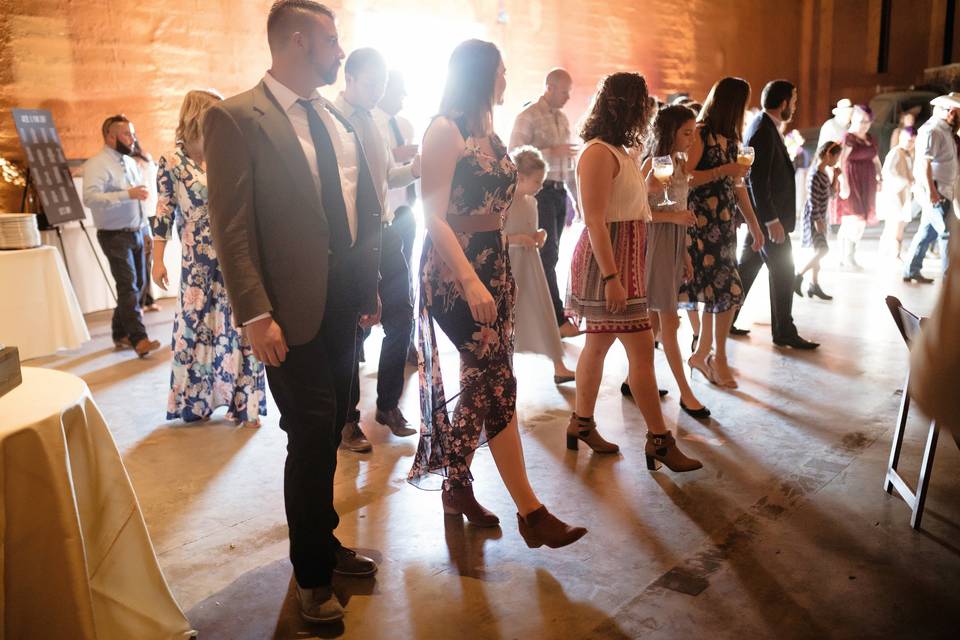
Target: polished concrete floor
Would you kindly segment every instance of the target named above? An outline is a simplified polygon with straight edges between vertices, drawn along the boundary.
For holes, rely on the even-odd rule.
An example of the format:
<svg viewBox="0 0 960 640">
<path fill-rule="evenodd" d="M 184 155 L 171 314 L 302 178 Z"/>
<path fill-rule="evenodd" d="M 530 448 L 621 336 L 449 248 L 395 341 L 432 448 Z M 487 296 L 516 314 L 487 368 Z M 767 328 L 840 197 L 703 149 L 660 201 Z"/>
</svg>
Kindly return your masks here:
<svg viewBox="0 0 960 640">
<path fill-rule="evenodd" d="M 904 285 L 893 262 L 868 254 L 864 274 L 826 270 L 822 286 L 838 297 L 832 303 L 795 299 L 795 317 L 803 335 L 824 343 L 817 353 L 780 352 L 771 345 L 765 285 L 751 293 L 742 325 L 753 323 L 751 337 L 734 341 L 730 354 L 742 380 L 739 391 L 723 391 L 697 378 L 694 389 L 716 417 L 704 425 L 679 412 L 676 390 L 661 352 L 657 355 L 659 381 L 673 392 L 663 400 L 663 411 L 685 450 L 704 460 L 704 469 L 692 473 L 648 472 L 643 463 L 644 425 L 638 410 L 619 395 L 626 359 L 617 346 L 608 359 L 597 415 L 603 434 L 622 445 L 621 455 L 605 457 L 565 450 L 563 433 L 573 400 L 573 386 L 554 387 L 550 363 L 536 356 L 518 355 L 519 413 L 530 476 L 544 503 L 563 518 L 591 529 L 583 541 L 563 550 L 528 550 L 516 530 L 513 507 L 486 449 L 475 457 L 476 490 L 481 501 L 503 518 L 503 529 L 481 530 L 443 518 L 438 494 L 416 490 L 403 481 L 416 447 L 415 438 L 398 439 L 373 421 L 375 364 L 362 368 L 364 428 L 376 447 L 371 455 L 341 454 L 336 489 L 340 539 L 381 562 L 376 580 L 340 580 L 335 587 L 348 612 L 342 626 L 314 627 L 301 624 L 291 592 L 281 481 L 285 443 L 274 404 L 261 430 L 238 429 L 220 420 L 193 427 L 164 421 L 170 358 L 166 352 L 141 361 L 111 347 L 108 313 L 88 317 L 94 340 L 81 350 L 27 363 L 72 371 L 87 380 L 112 429 L 136 489 L 167 580 L 202 638 L 235 640 L 269 638 L 579 639 L 588 638 L 957 638 L 960 625 L 960 453 L 949 438 L 941 438 L 922 531 L 911 531 L 907 505 L 883 492 L 882 483 L 907 355 L 882 300 L 891 293 L 922 314 L 932 308 L 938 286 Z M 905 469 L 916 471 L 926 429 L 920 417 L 911 423 L 905 447 Z M 169 340 L 174 303 L 166 300 L 162 312 L 147 315 L 152 335 Z M 413 371 L 401 406 L 409 418 L 417 417 L 416 376 Z M 572 365 L 582 342 L 574 338 L 565 347 Z M 368 362 L 376 363 L 377 333 L 368 343 Z M 454 353 L 443 353 L 445 368 L 455 366 Z"/>
</svg>

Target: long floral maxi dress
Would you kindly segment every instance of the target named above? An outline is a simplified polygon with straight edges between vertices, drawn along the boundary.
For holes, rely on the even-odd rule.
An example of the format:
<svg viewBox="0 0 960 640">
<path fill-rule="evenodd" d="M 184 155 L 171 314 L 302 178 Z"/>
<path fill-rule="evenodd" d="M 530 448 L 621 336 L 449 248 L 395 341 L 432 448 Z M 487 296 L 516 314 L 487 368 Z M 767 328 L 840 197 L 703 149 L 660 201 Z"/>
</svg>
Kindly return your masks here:
<svg viewBox="0 0 960 640">
<path fill-rule="evenodd" d="M 513 199 L 517 176 L 516 169 L 500 139 L 494 135 L 490 140 L 495 156 L 486 155 L 473 140 L 465 135 L 466 147 L 457 164 L 452 183 L 447 219 L 454 230 L 465 255 L 493 297 L 497 310 L 496 321 L 490 325 L 479 324 L 474 319 L 452 271 L 441 258 L 428 233 L 421 256 L 419 317 L 420 387 L 422 425 L 418 449 L 408 480 L 420 488 L 437 490 L 441 476 L 443 489 L 468 486 L 472 480 L 467 460 L 470 454 L 507 427 L 514 415 L 516 402 L 516 379 L 513 372 L 515 283 L 510 268 L 509 255 L 502 229 L 505 214 Z M 460 393 L 452 415 L 448 415 L 434 326 L 435 321 L 460 354 Z M 496 229 L 476 232 L 459 232 L 453 220 L 476 216 L 497 217 L 499 222 Z"/>
<path fill-rule="evenodd" d="M 690 240 L 689 249 L 695 274 L 686 289 L 690 299 L 704 303 L 705 312 L 721 313 L 742 305 L 744 296 L 737 262 L 737 220 L 738 208 L 733 178 L 724 177 L 691 189 L 687 203 L 697 219 L 696 227 L 689 227 Z M 696 170 L 703 171 L 736 161 L 738 148 L 737 141 L 729 140 L 725 144 L 706 127 L 701 125 L 699 129 L 704 149 Z"/>
<path fill-rule="evenodd" d="M 169 239 L 176 221 L 182 246 L 182 262 L 179 307 L 173 324 L 171 388 L 168 401 L 167 419 L 181 418 L 185 423 L 205 419 L 218 407 L 227 406 L 227 418 L 237 423 L 257 421 L 259 415 L 266 415 L 264 369 L 234 324 L 232 311 L 212 241 L 208 215 L 206 174 L 179 146 L 174 153 L 161 158 L 157 180 L 159 199 L 153 230 L 156 237 Z"/>
</svg>

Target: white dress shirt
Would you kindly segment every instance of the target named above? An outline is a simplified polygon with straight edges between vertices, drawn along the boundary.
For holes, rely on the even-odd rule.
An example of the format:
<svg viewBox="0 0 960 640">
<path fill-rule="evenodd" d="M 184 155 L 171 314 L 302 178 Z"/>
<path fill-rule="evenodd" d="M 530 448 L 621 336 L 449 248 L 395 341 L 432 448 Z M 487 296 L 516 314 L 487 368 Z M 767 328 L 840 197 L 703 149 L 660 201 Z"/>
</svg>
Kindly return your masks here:
<svg viewBox="0 0 960 640">
<path fill-rule="evenodd" d="M 356 142 L 353 134 L 329 110 L 333 106 L 315 90 L 308 96 L 300 96 L 277 80 L 268 71 L 263 78 L 265 85 L 284 111 L 291 123 L 301 146 L 315 181 L 315 185 L 319 192 L 321 185 L 315 149 L 305 108 L 296 101 L 304 98 L 310 100 L 327 129 L 336 153 L 347 220 L 352 242 L 357 242 L 357 208 L 356 201 L 359 169 Z"/>
</svg>

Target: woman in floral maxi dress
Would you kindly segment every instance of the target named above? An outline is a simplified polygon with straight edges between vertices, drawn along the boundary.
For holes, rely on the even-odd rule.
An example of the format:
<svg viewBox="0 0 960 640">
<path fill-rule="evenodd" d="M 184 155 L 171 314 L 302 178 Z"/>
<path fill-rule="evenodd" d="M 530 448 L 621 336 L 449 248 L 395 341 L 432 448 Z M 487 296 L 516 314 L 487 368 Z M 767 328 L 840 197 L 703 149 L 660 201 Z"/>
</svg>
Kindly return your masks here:
<svg viewBox="0 0 960 640">
<path fill-rule="evenodd" d="M 420 488 L 432 488 L 442 478 L 442 501 L 445 515 L 467 518 L 475 526 L 499 526 L 499 518 L 479 504 L 473 494 L 470 466 L 475 449 L 488 442 L 501 476 L 516 505 L 519 530 L 529 547 L 562 547 L 582 538 L 587 529 L 568 526 L 547 511 L 537 498 L 527 479 L 516 415 L 516 379 L 512 370 L 515 285 L 510 269 L 508 248 L 502 232 L 504 216 L 515 194 L 516 168 L 499 138 L 492 132 L 492 107 L 501 101 L 505 85 L 505 71 L 499 50 L 490 43 L 472 39 L 459 45 L 452 55 L 440 113 L 425 134 L 422 159 L 422 189 L 427 232 L 421 260 L 419 325 L 420 376 L 422 425 L 419 446 L 408 480 Z M 437 324 L 460 353 L 460 391 L 451 417 L 448 411 L 433 324 Z"/>
<path fill-rule="evenodd" d="M 208 215 L 206 176 L 203 163 L 200 124 L 203 114 L 220 97 L 205 91 L 190 91 L 182 104 L 177 136 L 178 144 L 175 151 L 161 158 L 157 177 L 159 200 L 153 228 L 156 245 L 153 278 L 164 289 L 168 284 L 163 258 L 164 249 L 176 223 L 182 247 L 182 261 L 179 304 L 173 327 L 171 388 L 167 408 L 167 419 L 179 419 L 188 422 L 208 419 L 217 407 L 227 406 L 227 419 L 245 426 L 259 426 L 259 416 L 266 415 L 266 404 L 263 365 L 254 357 L 251 347 L 245 343 L 233 320 L 233 314 L 212 242 Z"/>
</svg>

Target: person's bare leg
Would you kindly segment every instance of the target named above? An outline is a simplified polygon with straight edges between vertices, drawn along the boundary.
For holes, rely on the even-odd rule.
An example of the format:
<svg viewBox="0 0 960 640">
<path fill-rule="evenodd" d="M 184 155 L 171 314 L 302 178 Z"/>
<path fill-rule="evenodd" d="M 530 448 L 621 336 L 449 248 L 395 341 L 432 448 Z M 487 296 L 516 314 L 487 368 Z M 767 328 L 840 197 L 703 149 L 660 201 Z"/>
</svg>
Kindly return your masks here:
<svg viewBox="0 0 960 640">
<path fill-rule="evenodd" d="M 489 441 L 489 447 L 503 482 L 516 505 L 518 511 L 522 516 L 526 516 L 539 508 L 541 504 L 530 485 L 525 468 L 525 463 L 516 413 L 506 428 Z"/>
<path fill-rule="evenodd" d="M 576 389 L 575 412 L 579 417 L 588 418 L 593 417 L 595 407 L 603 372 L 603 366 L 606 355 L 615 338 L 615 334 L 597 333 L 587 333 L 584 347 L 580 354 L 576 372 Z"/>
<path fill-rule="evenodd" d="M 575 372 L 567 367 L 563 359 L 560 358 L 553 361 L 554 367 L 554 375 L 561 377 L 571 376 L 575 376 Z"/>
<path fill-rule="evenodd" d="M 716 314 L 710 313 L 704 310 L 700 327 L 700 338 L 697 349 L 691 356 L 691 360 L 696 363 L 705 366 L 707 358 L 710 354 L 713 348 L 714 324 L 713 319 Z"/>
<path fill-rule="evenodd" d="M 651 331 L 643 331 L 616 335 L 626 349 L 629 365 L 629 373 L 628 377 L 632 395 L 645 420 L 649 432 L 657 434 L 663 434 L 667 431 L 662 415 L 654 364 L 654 357 L 653 336 Z"/>
<path fill-rule="evenodd" d="M 692 332 L 694 336 L 699 336 L 701 332 L 701 323 L 699 313 L 699 309 L 696 308 L 692 309 L 687 309 L 687 316 L 690 323 Z"/>
<path fill-rule="evenodd" d="M 695 410 L 704 407 L 694 394 L 688 383 L 684 370 L 684 365 L 677 334 L 679 327 L 679 317 L 673 312 L 659 312 L 661 328 L 661 339 L 663 350 L 680 392 L 680 399 L 687 408 Z"/>
<path fill-rule="evenodd" d="M 714 365 L 719 383 L 728 382 L 736 382 L 728 364 L 726 348 L 729 335 L 736 309 L 734 308 L 715 315 L 715 342 Z"/>
</svg>

